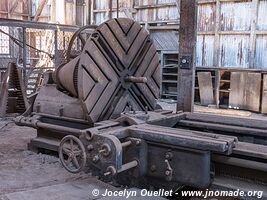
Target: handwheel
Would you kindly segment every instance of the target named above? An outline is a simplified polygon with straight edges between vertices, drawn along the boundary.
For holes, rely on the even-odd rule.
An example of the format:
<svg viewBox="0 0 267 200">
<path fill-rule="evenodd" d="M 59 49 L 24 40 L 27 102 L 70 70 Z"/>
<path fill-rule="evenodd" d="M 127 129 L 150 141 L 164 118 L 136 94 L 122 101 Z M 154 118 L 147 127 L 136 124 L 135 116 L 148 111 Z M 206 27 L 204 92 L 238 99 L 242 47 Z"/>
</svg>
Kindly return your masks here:
<svg viewBox="0 0 267 200">
<path fill-rule="evenodd" d="M 85 148 L 81 141 L 76 137 L 71 135 L 67 135 L 69 136 L 66 136 L 61 140 L 59 148 L 59 155 L 60 161 L 65 169 L 70 172 L 73 173 L 78 173 L 82 171 L 86 164 L 86 153 Z"/>
<path fill-rule="evenodd" d="M 69 44 L 67 51 L 66 58 L 67 62 L 68 62 L 72 59 L 78 56 L 81 52 L 86 42 L 87 38 L 86 39 L 83 35 L 83 31 L 85 31 L 87 29 L 92 29 L 96 27 L 92 25 L 88 25 L 86 26 L 85 26 L 77 30 L 72 37 Z M 81 47 L 80 51 L 78 50 L 76 50 L 74 54 L 72 51 L 72 48 L 74 43 L 76 39 L 79 39 L 81 42 Z"/>
</svg>

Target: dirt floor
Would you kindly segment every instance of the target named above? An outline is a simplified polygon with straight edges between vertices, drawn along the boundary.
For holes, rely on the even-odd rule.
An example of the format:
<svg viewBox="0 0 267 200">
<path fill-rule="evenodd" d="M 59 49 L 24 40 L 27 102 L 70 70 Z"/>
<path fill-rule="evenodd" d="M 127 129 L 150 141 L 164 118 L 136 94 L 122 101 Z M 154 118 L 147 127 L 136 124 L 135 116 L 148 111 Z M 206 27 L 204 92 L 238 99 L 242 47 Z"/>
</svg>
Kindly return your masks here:
<svg viewBox="0 0 267 200">
<path fill-rule="evenodd" d="M 110 185 L 104 183 L 84 173 L 76 174 L 72 174 L 66 171 L 61 165 L 58 158 L 50 155 L 38 154 L 27 150 L 27 144 L 30 140 L 32 138 L 36 137 L 36 130 L 26 127 L 20 127 L 15 125 L 11 118 L 1 119 L 0 117 L 0 200 L 81 200 L 79 199 L 90 200 L 97 199 L 101 200 L 114 199 L 113 197 L 104 197 L 100 194 L 104 194 L 106 188 L 110 191 L 120 190 L 123 188 L 116 188 Z M 129 198 L 135 200 L 146 199 L 161 200 L 164 198 L 158 197 L 142 197 L 140 196 Z M 95 188 L 100 192 L 98 196 L 94 196 L 92 192 Z M 115 199 L 126 199 L 123 197 L 117 197 Z M 136 189 L 129 189 L 137 191 Z"/>
<path fill-rule="evenodd" d="M 52 156 L 41 154 L 37 154 L 27 150 L 27 144 L 30 140 L 36 136 L 36 132 L 34 129 L 25 127 L 17 127 L 11 119 L 2 119 L 0 122 L 0 196 L 6 194 L 14 192 L 37 188 L 45 186 L 53 185 L 62 183 L 86 177 L 84 174 L 73 175 L 62 169 L 60 164 L 58 158 Z"/>
</svg>

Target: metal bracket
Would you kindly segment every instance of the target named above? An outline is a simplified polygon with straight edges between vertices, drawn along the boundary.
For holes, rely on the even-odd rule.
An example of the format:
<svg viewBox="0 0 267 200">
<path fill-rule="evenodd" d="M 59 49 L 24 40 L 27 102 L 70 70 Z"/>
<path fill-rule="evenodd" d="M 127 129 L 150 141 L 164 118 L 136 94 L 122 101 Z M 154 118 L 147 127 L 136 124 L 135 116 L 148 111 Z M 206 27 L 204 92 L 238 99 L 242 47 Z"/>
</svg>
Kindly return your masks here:
<svg viewBox="0 0 267 200">
<path fill-rule="evenodd" d="M 179 65 L 181 69 L 186 69 L 190 70 L 192 67 L 192 56 L 190 55 L 186 55 L 188 56 L 181 56 L 180 58 L 180 62 L 179 60 L 180 64 Z"/>
</svg>

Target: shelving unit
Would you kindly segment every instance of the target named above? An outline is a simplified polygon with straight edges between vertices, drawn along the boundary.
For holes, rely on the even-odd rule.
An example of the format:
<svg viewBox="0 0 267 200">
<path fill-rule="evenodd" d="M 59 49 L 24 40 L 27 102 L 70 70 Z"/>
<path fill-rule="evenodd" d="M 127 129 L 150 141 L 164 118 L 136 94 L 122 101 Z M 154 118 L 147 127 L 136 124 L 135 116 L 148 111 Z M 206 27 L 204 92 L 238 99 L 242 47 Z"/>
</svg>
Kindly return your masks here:
<svg viewBox="0 0 267 200">
<path fill-rule="evenodd" d="M 161 51 L 161 98 L 166 99 L 171 99 L 176 100 L 177 94 L 177 83 L 178 63 L 178 52 L 174 51 Z"/>
<path fill-rule="evenodd" d="M 220 70 L 219 73 L 220 76 L 218 77 L 219 79 L 219 105 L 223 107 L 228 107 L 229 103 L 230 86 L 230 82 L 231 72 L 229 71 L 224 70 Z"/>
</svg>

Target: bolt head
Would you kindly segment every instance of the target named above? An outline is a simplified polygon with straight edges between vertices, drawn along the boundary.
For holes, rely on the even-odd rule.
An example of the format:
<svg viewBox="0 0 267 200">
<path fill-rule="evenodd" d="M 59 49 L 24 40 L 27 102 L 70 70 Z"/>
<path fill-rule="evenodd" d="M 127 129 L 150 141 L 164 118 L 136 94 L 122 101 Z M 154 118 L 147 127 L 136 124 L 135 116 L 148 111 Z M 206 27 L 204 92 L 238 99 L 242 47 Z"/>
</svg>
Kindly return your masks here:
<svg viewBox="0 0 267 200">
<path fill-rule="evenodd" d="M 96 163 L 97 162 L 99 161 L 99 155 L 98 157 L 97 155 L 93 157 L 92 161 Z"/>
<path fill-rule="evenodd" d="M 165 175 L 168 176 L 170 175 L 170 171 L 168 169 L 166 172 L 165 170 Z"/>
</svg>

